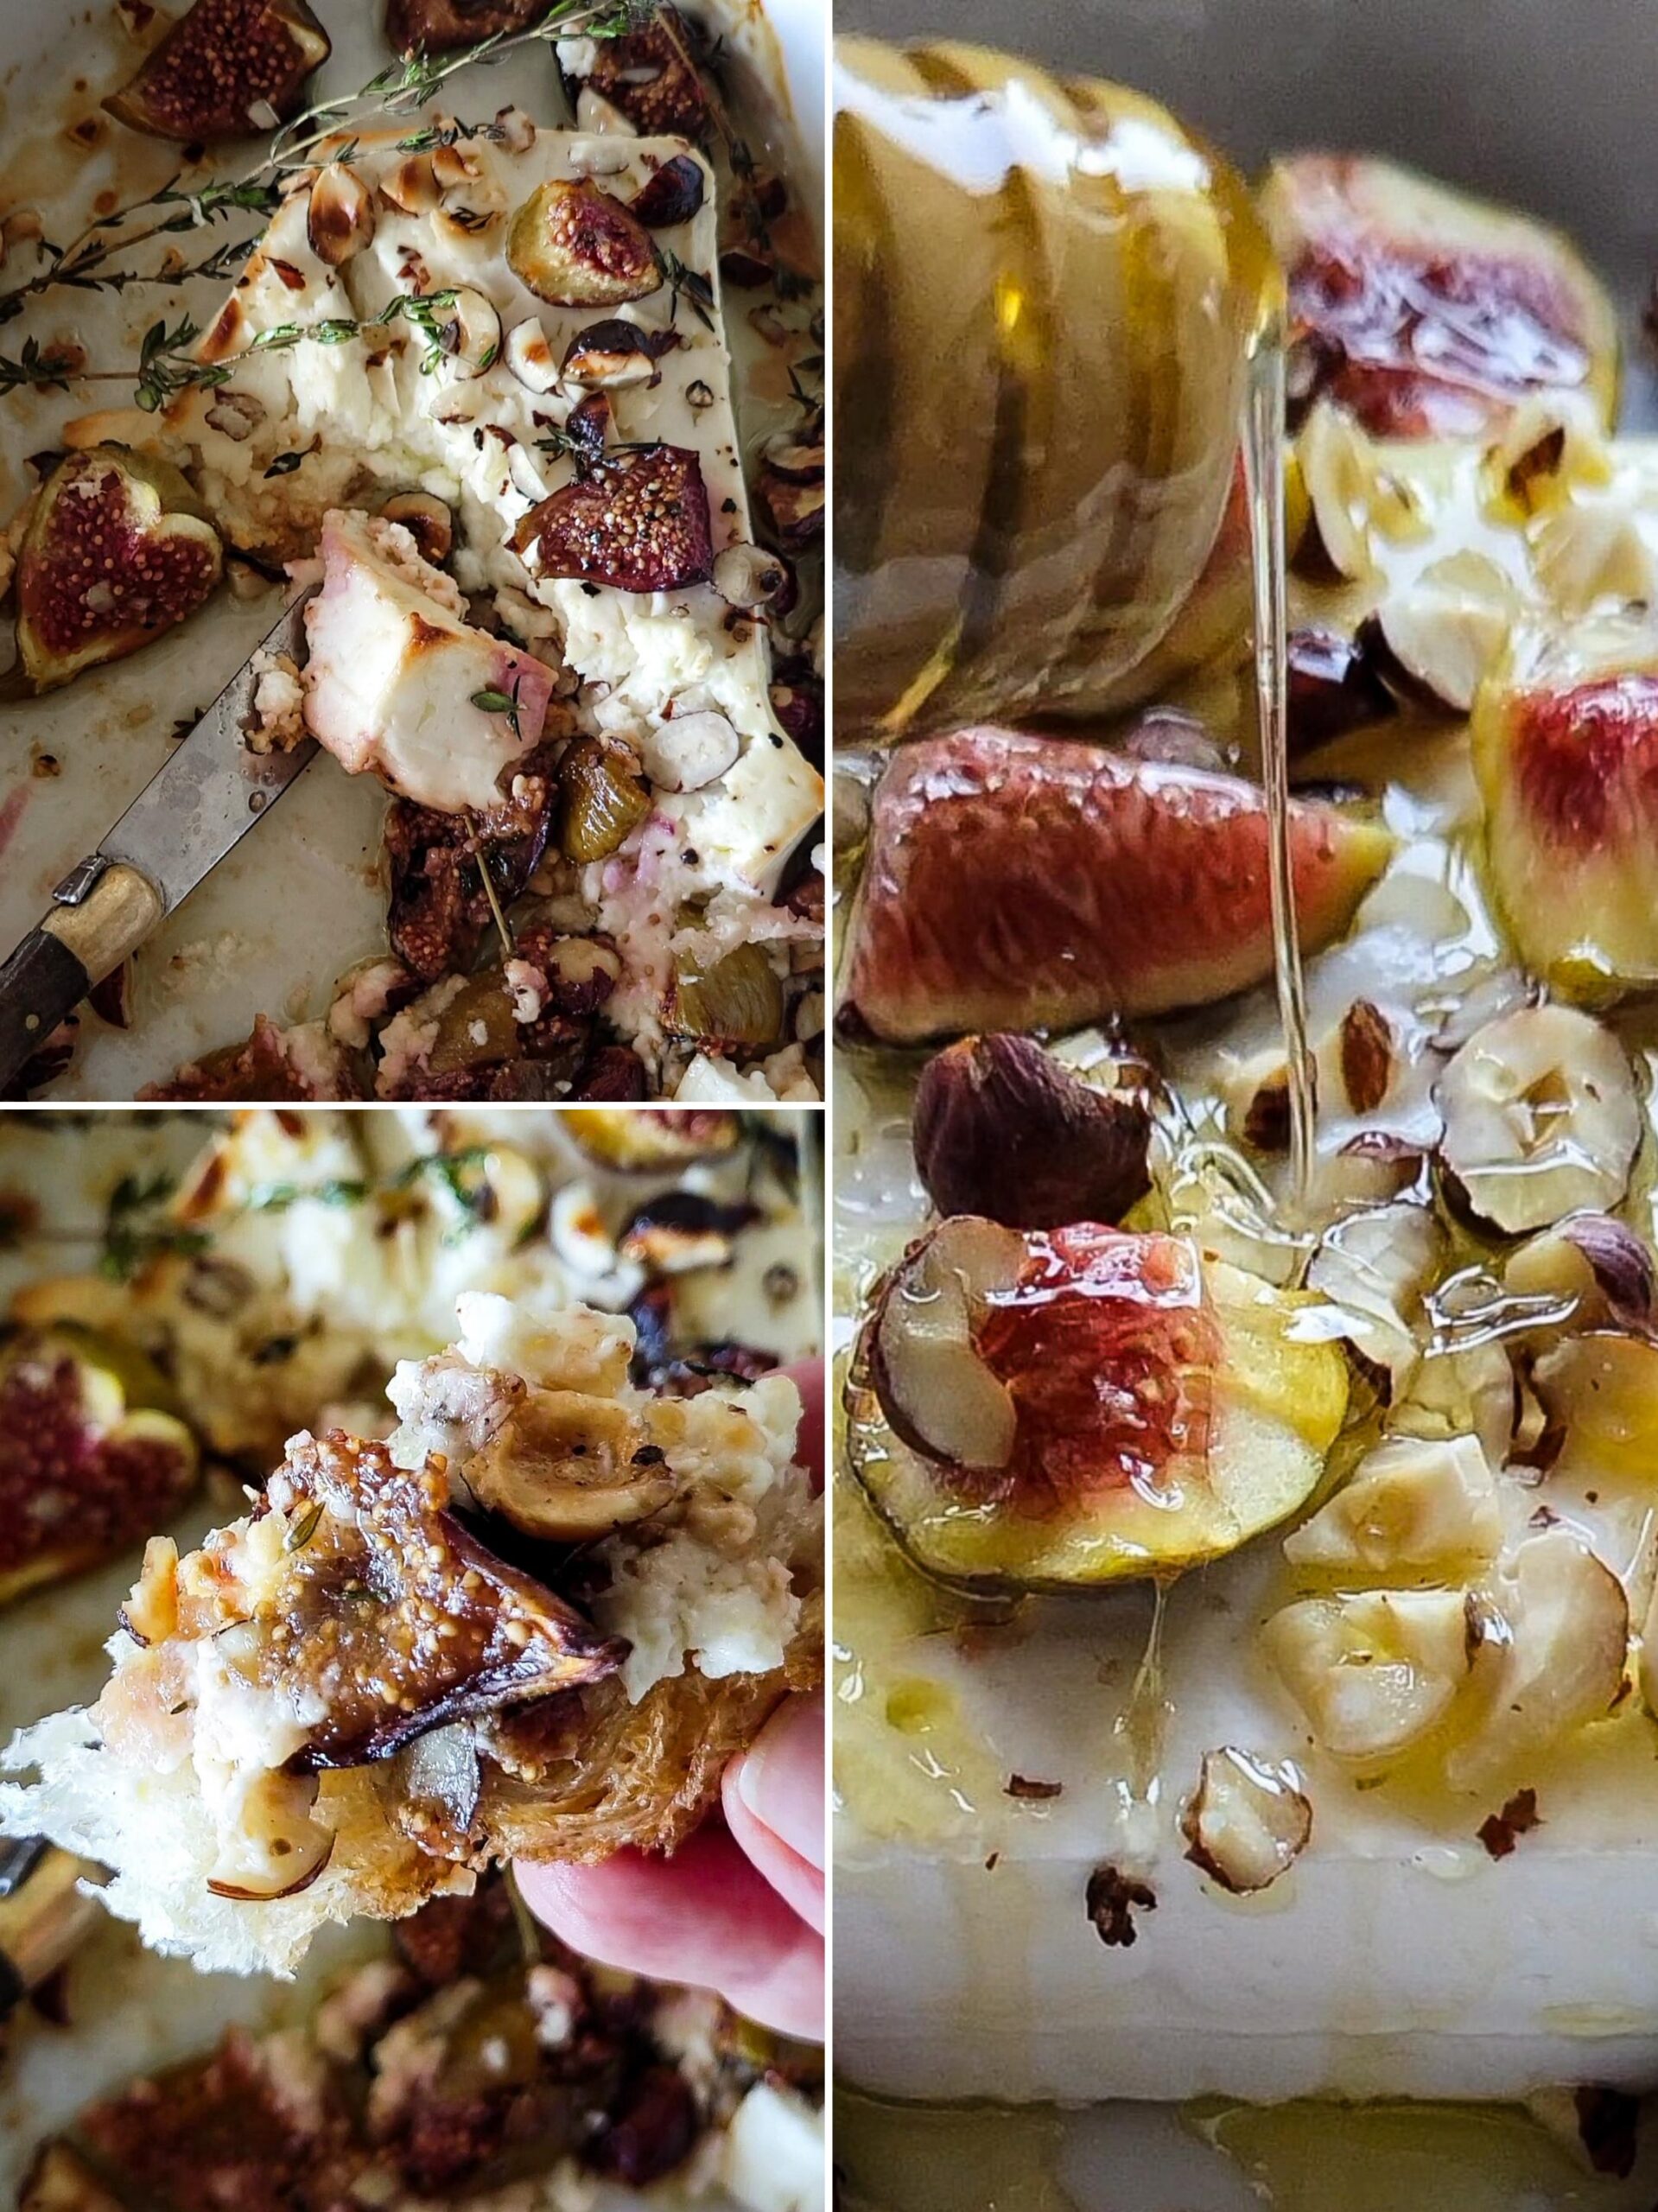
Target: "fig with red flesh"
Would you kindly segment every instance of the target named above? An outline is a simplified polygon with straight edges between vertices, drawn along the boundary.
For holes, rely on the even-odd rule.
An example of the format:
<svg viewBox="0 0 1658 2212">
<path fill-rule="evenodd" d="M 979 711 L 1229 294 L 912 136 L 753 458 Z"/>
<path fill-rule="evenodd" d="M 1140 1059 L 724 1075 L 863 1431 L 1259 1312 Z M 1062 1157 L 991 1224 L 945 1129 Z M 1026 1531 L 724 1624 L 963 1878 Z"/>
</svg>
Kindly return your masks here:
<svg viewBox="0 0 1658 2212">
<path fill-rule="evenodd" d="M 661 6 L 651 22 L 622 35 L 598 41 L 593 67 L 584 84 L 625 116 L 644 137 L 678 136 L 698 143 L 708 134 L 713 120 L 706 93 L 696 66 L 692 40 L 684 20 L 673 8 Z"/>
<path fill-rule="evenodd" d="M 513 272 L 531 293 L 551 304 L 576 307 L 613 307 L 645 297 L 660 289 L 664 274 L 647 229 L 628 209 L 589 179 L 553 180 L 543 185 L 515 211 L 508 235 L 505 256 Z"/>
<path fill-rule="evenodd" d="M 184 1425 L 154 1402 L 162 1395 L 162 1381 L 144 1362 L 81 1332 L 27 1332 L 0 1351 L 0 1603 L 107 1559 L 166 1522 L 194 1491 L 199 1472 L 197 1448 Z"/>
<path fill-rule="evenodd" d="M 1644 632 L 1604 658 L 1575 641 L 1563 647 L 1518 645 L 1507 664 L 1491 672 L 1477 696 L 1471 726 L 1473 761 L 1483 807 L 1483 863 L 1486 880 L 1519 955 L 1554 991 L 1586 1003 L 1602 1003 L 1658 983 L 1658 658 Z"/>
<path fill-rule="evenodd" d="M 533 552 L 536 569 L 543 577 L 579 579 L 634 593 L 671 590 L 709 578 L 714 554 L 708 495 L 696 453 L 676 446 L 655 444 L 606 464 L 553 493 L 524 518 L 513 541 L 520 552 Z"/>
<path fill-rule="evenodd" d="M 1296 1341 L 1291 1325 L 1299 1299 L 1200 1255 L 1186 1239 L 1086 1224 L 1022 1233 L 974 1216 L 951 1217 L 909 1252 L 886 1284 L 867 1339 L 869 1371 L 891 1437 L 854 1440 L 854 1468 L 871 1500 L 918 1564 L 943 1580 L 982 1587 L 1067 1588 L 1171 1573 L 1225 1553 L 1293 1512 L 1313 1490 L 1346 1408 L 1345 1365 L 1333 1345 Z"/>
<path fill-rule="evenodd" d="M 913 1042 L 959 1031 L 1071 1027 L 1112 1014 L 1140 1016 L 1211 1003 L 1267 978 L 1274 964 L 1267 819 L 1261 791 L 1238 778 L 1126 760 L 1089 744 L 982 728 L 903 747 L 874 794 L 865 867 L 848 932 L 843 1027 L 893 1042 Z M 1321 803 L 1293 801 L 1290 814 L 1293 889 L 1303 951 L 1317 950 L 1340 936 L 1392 850 L 1387 832 Z"/>
<path fill-rule="evenodd" d="M 250 136 L 290 119 L 300 110 L 306 80 L 328 58 L 332 41 L 305 0 L 197 0 L 155 48 L 127 85 L 103 102 L 108 112 L 132 128 L 163 138 L 202 143 Z"/>
<path fill-rule="evenodd" d="M 1534 219 L 1490 206 L 1387 162 L 1366 157 L 1305 154 L 1275 163 L 1260 194 L 1262 213 L 1288 275 L 1293 390 L 1299 402 L 1328 394 L 1352 411 L 1374 436 L 1477 435 L 1502 420 L 1517 403 L 1538 391 L 1583 391 L 1610 423 L 1617 387 L 1617 318 L 1602 288 L 1563 236 Z"/>
<path fill-rule="evenodd" d="M 61 686 L 85 669 L 129 655 L 186 619 L 211 595 L 222 573 L 221 543 L 180 474 L 168 465 L 112 445 L 100 445 L 66 456 L 43 483 L 19 553 L 16 580 L 18 645 L 22 671 L 38 693 Z"/>
</svg>

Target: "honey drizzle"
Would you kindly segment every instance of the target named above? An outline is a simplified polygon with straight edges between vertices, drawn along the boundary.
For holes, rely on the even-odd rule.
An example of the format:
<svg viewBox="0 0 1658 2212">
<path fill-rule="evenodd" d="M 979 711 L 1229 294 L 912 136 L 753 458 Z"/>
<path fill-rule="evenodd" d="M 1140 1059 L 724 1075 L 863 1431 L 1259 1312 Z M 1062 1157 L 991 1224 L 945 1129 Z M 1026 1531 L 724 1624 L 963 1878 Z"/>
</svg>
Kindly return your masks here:
<svg viewBox="0 0 1658 2212">
<path fill-rule="evenodd" d="M 1279 301 L 1263 316 L 1248 351 L 1242 435 L 1250 525 L 1255 691 L 1269 832 L 1269 863 L 1275 986 L 1284 1041 L 1289 1122 L 1287 1204 L 1293 1219 L 1303 1216 L 1312 1185 L 1316 1107 L 1312 1061 L 1307 1033 L 1305 988 L 1294 904 L 1290 830 L 1287 725 L 1286 564 L 1285 537 L 1286 350 L 1283 307 Z"/>
</svg>

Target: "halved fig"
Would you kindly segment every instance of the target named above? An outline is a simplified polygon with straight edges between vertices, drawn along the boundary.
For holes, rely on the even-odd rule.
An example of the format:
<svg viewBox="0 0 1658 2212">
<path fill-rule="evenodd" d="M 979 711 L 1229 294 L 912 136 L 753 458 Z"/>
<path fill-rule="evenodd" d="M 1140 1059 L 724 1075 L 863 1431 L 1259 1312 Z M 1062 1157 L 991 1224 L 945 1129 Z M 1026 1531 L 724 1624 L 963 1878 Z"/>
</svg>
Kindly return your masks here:
<svg viewBox="0 0 1658 2212">
<path fill-rule="evenodd" d="M 466 1463 L 466 1482 L 483 1507 L 539 1541 L 590 1542 L 662 1510 L 676 1495 L 677 1479 L 636 1414 L 615 1399 L 561 1392 L 533 1392 L 517 1406 L 481 1452 Z"/>
<path fill-rule="evenodd" d="M 1534 391 L 1584 390 L 1610 422 L 1617 391 L 1617 321 L 1609 299 L 1566 238 L 1534 219 L 1498 208 L 1376 158 L 1307 153 L 1274 163 L 1259 195 L 1261 212 L 1288 276 L 1293 391 L 1299 400 L 1327 395 L 1351 410 L 1375 436 L 1456 435 L 1483 431 Z"/>
<path fill-rule="evenodd" d="M 690 155 L 679 155 L 668 161 L 643 185 L 630 204 L 632 213 L 649 228 L 667 228 L 690 221 L 701 209 L 706 194 L 706 175 L 702 162 Z"/>
<path fill-rule="evenodd" d="M 644 137 L 678 136 L 697 143 L 712 129 L 712 111 L 694 60 L 695 49 L 685 20 L 675 9 L 664 5 L 641 28 L 594 42 L 592 61 L 581 82 L 622 115 Z"/>
<path fill-rule="evenodd" d="M 1521 638 L 1477 694 L 1471 721 L 1473 760 L 1483 809 L 1482 868 L 1506 928 L 1525 964 L 1559 993 L 1589 1004 L 1602 1002 L 1658 982 L 1658 658 L 1646 626 L 1610 623 L 1574 628 L 1569 639 Z"/>
<path fill-rule="evenodd" d="M 543 576 L 578 578 L 627 591 L 645 593 L 674 589 L 709 578 L 713 558 L 708 500 L 697 454 L 689 449 L 654 444 L 596 467 L 540 502 L 519 524 L 513 543 Z"/>
<path fill-rule="evenodd" d="M 0 1347 L 0 1603 L 107 1559 L 167 1521 L 188 1499 L 199 1477 L 199 1456 L 191 1433 L 161 1405 L 167 1394 L 162 1376 L 139 1356 L 89 1332 L 62 1327 L 24 1331 Z"/>
<path fill-rule="evenodd" d="M 587 1157 L 600 1166 L 624 1173 L 672 1172 L 696 1162 L 721 1158 L 734 1151 L 741 1141 L 741 1124 L 737 1115 L 729 1111 L 666 1109 L 638 1114 L 625 1108 L 575 1108 L 560 1116 L 560 1126 Z"/>
<path fill-rule="evenodd" d="M 1368 1452 L 1343 1487 L 1313 1516 L 1284 1540 L 1284 1554 L 1293 1566 L 1379 1573 L 1491 1560 L 1502 1541 L 1496 1478 L 1476 1436 L 1437 1440 L 1395 1435 Z"/>
<path fill-rule="evenodd" d="M 1143 1095 L 1129 1090 L 1102 1090 L 1078 1078 L 1034 1041 L 1012 1034 L 965 1038 L 930 1059 L 917 1087 L 911 1126 L 918 1174 L 940 1215 L 978 1214 L 1014 1228 L 1048 1229 L 1078 1221 L 1117 1222 L 1149 1187 L 1150 1112 Z"/>
<path fill-rule="evenodd" d="M 1642 1112 L 1628 1058 L 1617 1038 L 1591 1017 L 1567 1006 L 1543 1005 L 1521 1008 L 1484 1026 L 1454 1055 L 1441 1075 L 1435 1095 L 1444 1120 L 1441 1160 L 1462 1201 L 1483 1221 L 1509 1235 L 1539 1230 L 1579 1209 L 1603 1209 L 1617 1205 L 1627 1187 L 1642 1132 Z"/>
<path fill-rule="evenodd" d="M 875 792 L 864 871 L 849 928 L 842 1023 L 890 1042 L 917 1042 L 956 1031 L 1067 1028 L 1111 1014 L 1141 1015 L 1214 1002 L 1267 978 L 1273 964 L 1267 817 L 1261 791 L 1240 779 L 1122 759 L 1087 743 L 983 728 L 902 747 Z M 1393 849 L 1386 831 L 1314 802 L 1291 804 L 1293 879 L 1303 950 L 1316 950 L 1341 934 Z"/>
<path fill-rule="evenodd" d="M 1297 1600 L 1271 1617 L 1261 1633 L 1266 1656 L 1301 1709 L 1317 1742 L 1333 1757 L 1369 1765 L 1385 1764 L 1399 1757 L 1447 1718 L 1490 1633 L 1487 1617 L 1474 1593 L 1462 1590 L 1427 1588 L 1363 1592 Z"/>
<path fill-rule="evenodd" d="M 419 51 L 432 54 L 474 44 L 483 40 L 525 29 L 545 15 L 545 0 L 390 0 L 386 20 L 386 35 L 396 50 L 405 56 Z"/>
<path fill-rule="evenodd" d="M 531 293 L 551 304 L 572 307 L 608 307 L 645 297 L 659 289 L 664 277 L 648 231 L 619 201 L 588 179 L 549 181 L 515 211 L 508 233 L 506 254 L 510 268 Z"/>
<path fill-rule="evenodd" d="M 1250 1895 L 1267 1888 L 1292 1866 L 1312 1837 L 1312 1808 L 1293 1769 L 1230 1746 L 1204 1753 L 1197 1788 L 1181 1812 L 1181 1830 L 1188 1847 L 1185 1856 L 1224 1890 L 1234 1895 Z"/>
<path fill-rule="evenodd" d="M 886 1282 L 867 1338 L 868 1373 L 893 1434 L 854 1453 L 858 1479 L 912 1559 L 940 1580 L 988 1588 L 1080 1587 L 1172 1572 L 1225 1553 L 1291 1514 L 1313 1489 L 1346 1407 L 1345 1366 L 1333 1344 L 1299 1341 L 1293 1323 L 1302 1300 L 1198 1255 L 1186 1240 L 1084 1224 L 1023 1234 L 976 1217 L 955 1217 L 912 1249 Z"/>
<path fill-rule="evenodd" d="M 194 0 L 125 86 L 102 103 L 110 113 L 135 130 L 181 142 L 211 143 L 267 131 L 299 112 L 307 79 L 329 57 L 332 41 L 305 0 Z"/>
<path fill-rule="evenodd" d="M 624 1650 L 529 1576 L 499 1559 L 449 1514 L 448 1478 L 431 1467 L 416 1474 L 397 1467 L 384 1446 L 333 1434 L 295 1439 L 265 1494 L 277 1524 L 265 1547 L 277 1547 L 261 1643 L 278 1621 L 288 1630 L 280 1649 L 258 1655 L 264 1674 L 321 1716 L 303 1727 L 303 1744 L 287 1764 L 296 1773 L 375 1760 L 448 1719 L 600 1680 L 615 1670 Z"/>
<path fill-rule="evenodd" d="M 125 657 L 182 621 L 210 596 L 223 572 L 220 541 L 182 477 L 170 465 L 115 445 L 100 445 L 65 455 L 41 486 L 18 556 L 16 582 L 18 646 L 22 669 L 37 692 L 57 688 L 86 668 Z"/>
<path fill-rule="evenodd" d="M 650 331 L 622 318 L 610 318 L 587 327 L 572 337 L 562 360 L 562 372 L 566 379 L 586 387 L 612 389 L 642 384 L 655 385 L 661 377 L 656 364 L 662 355 L 681 344 L 679 334 L 672 329 Z"/>
<path fill-rule="evenodd" d="M 1622 1582 L 1580 1538 L 1561 1527 L 1528 1538 L 1517 1547 L 1498 1586 L 1506 1634 L 1497 1643 L 1500 1657 L 1483 1718 L 1469 1738 L 1452 1750 L 1445 1763 L 1446 1779 L 1456 1790 L 1485 1790 L 1560 1739 L 1609 1714 L 1623 1693 L 1629 1654 L 1629 1608 Z"/>
</svg>

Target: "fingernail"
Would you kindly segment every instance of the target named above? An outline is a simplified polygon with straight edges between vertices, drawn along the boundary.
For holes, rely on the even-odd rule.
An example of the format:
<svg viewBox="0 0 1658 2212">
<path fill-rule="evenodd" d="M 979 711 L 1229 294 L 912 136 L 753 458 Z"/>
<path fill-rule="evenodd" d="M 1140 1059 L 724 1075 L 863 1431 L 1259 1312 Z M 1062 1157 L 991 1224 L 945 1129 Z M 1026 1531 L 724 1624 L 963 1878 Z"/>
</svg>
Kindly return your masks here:
<svg viewBox="0 0 1658 2212">
<path fill-rule="evenodd" d="M 753 1816 L 811 1866 L 821 1868 L 824 1859 L 823 1714 L 820 1698 L 791 1699 L 770 1720 L 739 1765 L 736 1779 L 738 1795 Z"/>
</svg>

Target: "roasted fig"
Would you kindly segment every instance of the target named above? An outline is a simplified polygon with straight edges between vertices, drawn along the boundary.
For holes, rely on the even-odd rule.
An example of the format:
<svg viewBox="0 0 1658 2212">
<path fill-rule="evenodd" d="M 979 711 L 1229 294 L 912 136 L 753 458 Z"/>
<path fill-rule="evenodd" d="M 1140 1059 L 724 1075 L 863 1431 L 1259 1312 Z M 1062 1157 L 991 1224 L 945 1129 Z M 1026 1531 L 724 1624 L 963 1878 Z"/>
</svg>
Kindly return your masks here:
<svg viewBox="0 0 1658 2212">
<path fill-rule="evenodd" d="M 672 1033 L 695 1039 L 710 1048 L 755 1050 L 781 1043 L 784 1013 L 782 983 L 771 959 L 760 944 L 744 943 L 713 963 L 702 963 L 682 955 L 676 958 L 664 1021 Z"/>
<path fill-rule="evenodd" d="M 625 1109 L 572 1109 L 560 1117 L 560 1127 L 596 1165 L 624 1173 L 674 1171 L 691 1163 L 721 1158 L 734 1150 L 741 1141 L 741 1126 L 737 1115 L 727 1111 L 666 1109 L 638 1115 Z"/>
<path fill-rule="evenodd" d="M 1276 162 L 1261 192 L 1261 208 L 1289 278 L 1293 392 L 1299 403 L 1326 394 L 1353 412 L 1374 435 L 1396 437 L 1478 434 L 1537 390 L 1585 391 L 1609 422 L 1617 394 L 1617 321 L 1608 298 L 1565 238 L 1533 219 L 1495 207 L 1375 158 L 1310 154 Z"/>
<path fill-rule="evenodd" d="M 1480 688 L 1471 725 L 1474 765 L 1483 806 L 1483 868 L 1504 923 L 1525 964 L 1561 994 L 1592 1005 L 1658 982 L 1658 653 L 1644 625 L 1608 624 L 1586 632 L 1580 625 L 1566 643 L 1523 637 Z"/>
<path fill-rule="evenodd" d="M 1311 626 L 1293 632 L 1288 639 L 1288 738 L 1292 753 L 1303 753 L 1351 730 L 1397 714 L 1397 703 L 1380 678 L 1374 655 L 1367 653 L 1363 642 L 1323 627 Z"/>
<path fill-rule="evenodd" d="M 505 907 L 520 894 L 547 846 L 556 790 L 548 762 L 538 754 L 527 760 L 518 781 L 523 793 L 482 816 L 438 812 L 397 799 L 387 810 L 384 836 L 391 885 L 388 926 L 392 948 L 416 976 L 430 982 L 469 963 L 491 925 L 493 911 L 483 873 L 487 869 L 496 903 Z"/>
<path fill-rule="evenodd" d="M 712 126 L 711 111 L 694 59 L 695 48 L 684 19 L 672 7 L 660 6 L 651 22 L 621 35 L 595 41 L 592 65 L 582 82 L 626 118 L 643 137 L 678 136 L 696 143 L 706 137 Z"/>
<path fill-rule="evenodd" d="M 645 593 L 676 589 L 709 578 L 713 557 L 708 500 L 697 454 L 687 448 L 653 444 L 598 467 L 547 497 L 519 524 L 514 543 L 543 576 L 577 578 L 627 591 Z"/>
<path fill-rule="evenodd" d="M 702 208 L 706 193 L 706 175 L 702 163 L 690 155 L 677 155 L 664 163 L 635 195 L 631 204 L 631 213 L 648 228 L 667 228 L 690 221 Z"/>
<path fill-rule="evenodd" d="M 524 29 L 545 15 L 545 0 L 390 0 L 386 21 L 387 38 L 399 54 L 408 55 L 418 51 L 435 53 L 477 43 L 486 39 Z"/>
<path fill-rule="evenodd" d="M 530 292 L 551 304 L 573 307 L 611 307 L 647 296 L 660 288 L 664 277 L 648 231 L 623 205 L 589 180 L 553 180 L 543 185 L 513 213 L 505 251 L 511 269 Z"/>
<path fill-rule="evenodd" d="M 137 1095 L 146 1101 L 264 1103 L 349 1098 L 359 1095 L 344 1056 L 321 1023 L 285 1030 L 263 1014 L 257 1016 L 248 1038 L 181 1065 L 170 1082 L 144 1087 Z"/>
<path fill-rule="evenodd" d="M 651 802 L 631 753 L 595 736 L 576 738 L 562 756 L 558 773 L 559 797 L 558 843 L 567 857 L 583 864 L 605 858 L 618 849 L 649 813 Z"/>
<path fill-rule="evenodd" d="M 183 480 L 170 466 L 111 444 L 67 454 L 42 484 L 17 560 L 17 640 L 22 669 L 38 692 L 55 689 L 86 668 L 125 657 L 183 620 L 209 597 L 222 575 L 221 543 Z"/>
<path fill-rule="evenodd" d="M 1032 1040 L 1013 1034 L 964 1039 L 932 1058 L 917 1088 L 911 1126 L 917 1171 L 940 1214 L 976 1214 L 1017 1229 L 1050 1229 L 1080 1221 L 1115 1222 L 1147 1191 L 1151 1116 L 1144 1098 L 1130 1090 L 1102 1090 L 1077 1078 Z"/>
<path fill-rule="evenodd" d="M 1338 1348 L 1295 1338 L 1299 1294 L 1283 1293 L 1219 1262 L 1204 1263 L 1186 1240 L 1084 1224 L 1022 1234 L 979 1217 L 953 1217 L 911 1250 L 886 1283 L 867 1338 L 868 1372 L 891 1435 L 854 1439 L 854 1468 L 871 1500 L 916 1562 L 943 1580 L 980 1587 L 1072 1588 L 1173 1572 L 1226 1553 L 1293 1512 L 1312 1491 L 1344 1414 L 1348 1383 Z"/>
<path fill-rule="evenodd" d="M 107 1559 L 167 1521 L 194 1491 L 199 1470 L 194 1440 L 181 1421 L 159 1408 L 166 1392 L 162 1378 L 141 1357 L 86 1332 L 64 1328 L 23 1332 L 0 1350 L 0 1602 Z"/>
<path fill-rule="evenodd" d="M 204 143 L 267 131 L 298 113 L 307 79 L 328 58 L 332 41 L 305 0 L 195 0 L 155 48 L 127 85 L 103 102 L 107 111 L 132 128 L 162 138 Z"/>
<path fill-rule="evenodd" d="M 842 1024 L 891 1042 L 912 1042 L 965 1030 L 1071 1027 L 1108 1014 L 1146 1015 L 1215 1001 L 1267 977 L 1273 961 L 1266 810 L 1261 791 L 1236 778 L 1124 760 L 1090 744 L 985 728 L 904 746 L 885 773 L 875 794 L 864 871 L 848 931 Z M 1321 948 L 1340 934 L 1392 850 L 1385 831 L 1318 803 L 1293 802 L 1290 827 L 1302 948 Z"/>
<path fill-rule="evenodd" d="M 611 318 L 587 327 L 571 338 L 561 367 L 566 379 L 588 388 L 612 389 L 638 384 L 653 385 L 659 381 L 658 359 L 682 341 L 675 330 L 649 331 L 621 318 Z"/>
</svg>

